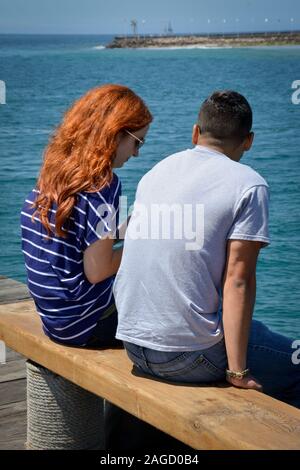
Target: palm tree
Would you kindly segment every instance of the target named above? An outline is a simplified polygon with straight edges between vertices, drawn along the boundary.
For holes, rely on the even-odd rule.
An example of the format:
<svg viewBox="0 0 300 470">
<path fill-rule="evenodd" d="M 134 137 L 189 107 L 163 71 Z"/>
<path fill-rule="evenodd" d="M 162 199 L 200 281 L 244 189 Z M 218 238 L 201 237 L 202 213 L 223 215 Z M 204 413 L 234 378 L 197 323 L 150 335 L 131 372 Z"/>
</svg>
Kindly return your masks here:
<svg viewBox="0 0 300 470">
<path fill-rule="evenodd" d="M 138 24 L 136 19 L 132 19 L 130 23 L 132 28 L 133 34 L 135 36 L 137 36 L 137 24 Z"/>
</svg>

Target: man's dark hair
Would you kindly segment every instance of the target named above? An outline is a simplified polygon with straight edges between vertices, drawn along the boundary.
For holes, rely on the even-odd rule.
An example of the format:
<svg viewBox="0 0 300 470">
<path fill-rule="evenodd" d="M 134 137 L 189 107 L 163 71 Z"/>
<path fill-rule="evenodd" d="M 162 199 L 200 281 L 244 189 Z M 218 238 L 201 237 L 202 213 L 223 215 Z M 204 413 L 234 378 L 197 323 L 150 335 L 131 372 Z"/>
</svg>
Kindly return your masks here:
<svg viewBox="0 0 300 470">
<path fill-rule="evenodd" d="M 252 125 L 252 110 L 246 98 L 237 92 L 230 90 L 224 90 L 220 91 L 216 91 L 204 101 L 200 109 L 198 120 L 199 127 L 202 134 L 210 134 L 210 136 L 219 140 L 234 141 L 240 142 L 250 133 Z"/>
</svg>

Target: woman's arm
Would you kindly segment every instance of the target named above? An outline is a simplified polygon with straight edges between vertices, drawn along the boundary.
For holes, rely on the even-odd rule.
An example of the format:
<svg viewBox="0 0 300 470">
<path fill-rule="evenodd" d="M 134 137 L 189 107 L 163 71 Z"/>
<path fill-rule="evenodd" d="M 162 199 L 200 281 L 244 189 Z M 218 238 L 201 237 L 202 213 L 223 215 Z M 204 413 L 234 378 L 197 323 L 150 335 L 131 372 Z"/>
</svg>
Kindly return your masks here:
<svg viewBox="0 0 300 470">
<path fill-rule="evenodd" d="M 121 260 L 123 247 L 113 249 L 113 245 L 124 239 L 126 230 L 131 216 L 129 216 L 123 223 L 118 226 L 118 235 L 117 239 L 109 238 L 99 240 L 94 243 L 85 250 L 83 264 L 84 262 L 84 272 L 88 280 L 93 284 L 97 283 L 117 273 Z"/>
<path fill-rule="evenodd" d="M 95 242 L 87 248 L 84 252 L 83 262 L 85 275 L 90 283 L 96 284 L 117 273 L 121 260 L 123 247 L 113 250 L 114 239 L 110 238 L 105 238 Z"/>
</svg>

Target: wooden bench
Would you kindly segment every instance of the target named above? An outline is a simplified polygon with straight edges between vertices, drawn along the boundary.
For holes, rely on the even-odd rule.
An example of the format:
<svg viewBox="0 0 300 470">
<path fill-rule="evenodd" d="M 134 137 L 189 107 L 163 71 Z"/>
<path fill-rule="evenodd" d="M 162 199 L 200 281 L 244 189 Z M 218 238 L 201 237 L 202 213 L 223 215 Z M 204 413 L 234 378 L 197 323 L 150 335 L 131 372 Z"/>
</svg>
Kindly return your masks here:
<svg viewBox="0 0 300 470">
<path fill-rule="evenodd" d="M 194 449 L 212 450 L 217 449 L 300 449 L 300 410 L 253 390 L 242 390 L 229 386 L 189 386 L 169 384 L 132 374 L 132 366 L 124 350 L 91 350 L 62 346 L 51 341 L 43 333 L 40 320 L 36 312 L 32 300 L 21 300 L 17 302 L 0 305 L 0 338 L 9 347 L 64 378 L 92 393 L 107 400 L 133 415 L 181 441 Z"/>
</svg>

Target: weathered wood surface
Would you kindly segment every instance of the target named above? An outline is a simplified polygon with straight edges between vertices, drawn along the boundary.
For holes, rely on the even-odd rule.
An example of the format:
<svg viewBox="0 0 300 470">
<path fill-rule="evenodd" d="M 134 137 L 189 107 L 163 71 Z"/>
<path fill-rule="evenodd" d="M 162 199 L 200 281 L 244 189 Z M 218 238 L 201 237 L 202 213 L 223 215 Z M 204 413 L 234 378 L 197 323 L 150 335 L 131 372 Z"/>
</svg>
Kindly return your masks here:
<svg viewBox="0 0 300 470">
<path fill-rule="evenodd" d="M 131 374 L 131 364 L 123 350 L 93 350 L 73 348 L 59 345 L 49 340 L 42 331 L 40 321 L 35 311 L 33 302 L 23 301 L 8 306 L 0 304 L 0 336 L 6 344 L 31 359 L 84 388 L 107 399 L 130 413 L 147 422 L 196 449 L 300 449 L 300 410 L 252 390 L 243 390 L 228 386 L 223 388 L 198 386 L 194 387 L 170 384 L 142 377 L 137 377 Z"/>
<path fill-rule="evenodd" d="M 17 281 L 13 280 L 3 276 L 0 276 L 0 304 L 6 304 L 14 302 L 15 303 L 19 301 L 31 300 L 30 294 L 26 285 Z"/>
<path fill-rule="evenodd" d="M 9 348 L 6 348 L 5 364 L 0 364 L 0 450 L 20 450 L 24 449 L 26 438 L 26 373 L 25 364 L 27 359 Z M 0 276 L 0 304 L 7 304 L 14 302 L 23 301 L 30 298 L 27 287 L 23 284 L 8 278 Z"/>
<path fill-rule="evenodd" d="M 26 400 L 21 400 L 21 401 L 0 406 L 0 450 L 22 450 L 25 448 L 26 434 Z"/>
<path fill-rule="evenodd" d="M 6 355 L 6 364 L 0 364 L 0 450 L 19 450 L 24 449 L 26 438 L 26 374 L 25 365 L 26 359 L 18 353 L 7 348 Z"/>
</svg>

